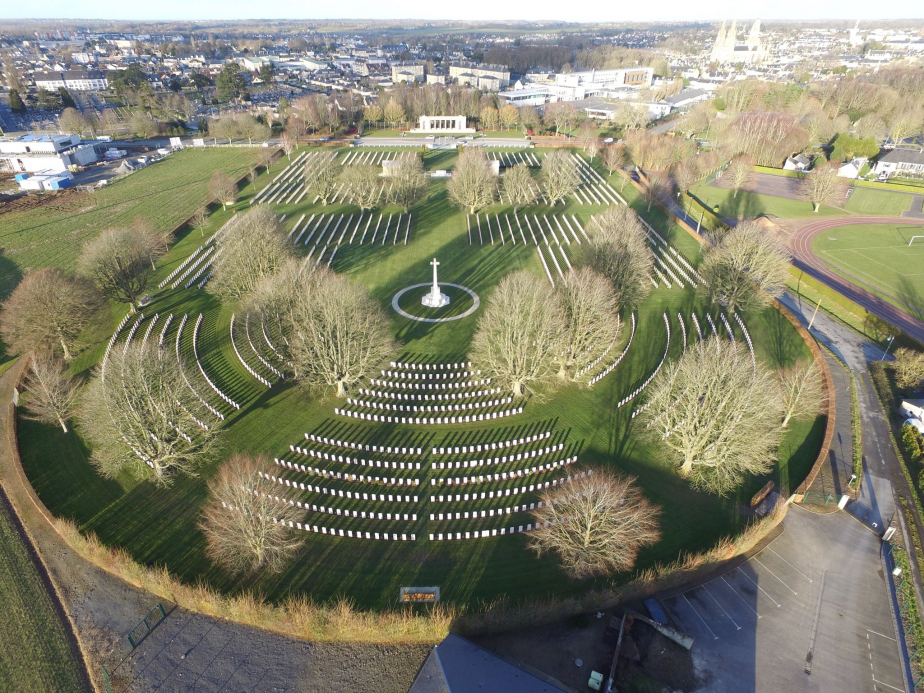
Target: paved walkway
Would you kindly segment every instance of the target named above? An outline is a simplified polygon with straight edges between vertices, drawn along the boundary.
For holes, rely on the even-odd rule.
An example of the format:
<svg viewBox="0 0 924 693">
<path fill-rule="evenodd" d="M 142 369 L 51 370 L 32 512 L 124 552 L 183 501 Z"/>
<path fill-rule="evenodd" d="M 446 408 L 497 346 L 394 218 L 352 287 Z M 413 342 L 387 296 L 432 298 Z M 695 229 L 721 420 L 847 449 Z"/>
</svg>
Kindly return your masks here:
<svg viewBox="0 0 924 693">
<path fill-rule="evenodd" d="M 911 208 L 908 210 L 901 213 L 902 217 L 914 218 L 924 220 L 924 210 L 922 210 L 922 206 L 924 206 L 924 194 L 914 194 L 912 199 Z"/>
</svg>

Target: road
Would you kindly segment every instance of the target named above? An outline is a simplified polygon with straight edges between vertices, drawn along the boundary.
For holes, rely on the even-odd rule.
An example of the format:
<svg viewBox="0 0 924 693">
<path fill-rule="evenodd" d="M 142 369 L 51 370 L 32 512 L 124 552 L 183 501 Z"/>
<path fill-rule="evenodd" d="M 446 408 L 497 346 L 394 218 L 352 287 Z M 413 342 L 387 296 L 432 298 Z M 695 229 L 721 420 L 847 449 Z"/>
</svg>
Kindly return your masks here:
<svg viewBox="0 0 924 693">
<path fill-rule="evenodd" d="M 823 219 L 807 224 L 793 234 L 790 241 L 795 266 L 904 332 L 919 342 L 924 343 L 924 323 L 891 303 L 849 281 L 828 268 L 815 254 L 811 247 L 811 241 L 816 235 L 843 226 L 866 224 L 909 224 L 920 225 L 922 220 L 902 217 L 846 217 Z"/>
<path fill-rule="evenodd" d="M 453 145 L 462 143 L 461 138 L 449 137 L 436 137 L 432 140 L 416 136 L 387 138 L 381 137 L 373 137 L 359 138 L 353 141 L 357 146 L 396 147 L 413 146 L 417 147 L 433 143 Z M 528 140 L 517 138 L 500 138 L 479 137 L 475 138 L 468 138 L 464 144 L 468 146 L 495 147 L 529 147 L 532 143 Z"/>
<path fill-rule="evenodd" d="M 784 533 L 735 570 L 661 600 L 676 625 L 696 638 L 692 653 L 701 691 L 718 693 L 772 691 L 905 691 L 911 689 L 906 649 L 900 639 L 892 581 L 885 578 L 891 566 L 881 552 L 880 534 L 891 523 L 896 507 L 895 496 L 910 493 L 889 439 L 889 424 L 867 375 L 868 363 L 883 357 L 881 349 L 821 312 L 816 315 L 811 333 L 847 364 L 857 378 L 863 442 L 864 477 L 859 498 L 847 505 L 847 511 L 821 515 L 794 505 L 784 521 Z M 781 301 L 806 325 L 815 307 L 786 294 Z"/>
</svg>

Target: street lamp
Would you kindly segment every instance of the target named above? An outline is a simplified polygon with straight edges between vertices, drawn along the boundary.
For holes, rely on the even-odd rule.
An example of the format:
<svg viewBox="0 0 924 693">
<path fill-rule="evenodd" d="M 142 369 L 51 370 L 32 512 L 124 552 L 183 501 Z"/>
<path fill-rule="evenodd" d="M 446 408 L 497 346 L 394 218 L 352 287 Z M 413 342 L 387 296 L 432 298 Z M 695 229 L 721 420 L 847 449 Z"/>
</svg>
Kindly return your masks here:
<svg viewBox="0 0 924 693">
<path fill-rule="evenodd" d="M 892 343 L 894 339 L 894 335 L 890 335 L 887 346 L 885 350 L 881 359 L 879 360 L 884 360 L 887 355 Z"/>
</svg>

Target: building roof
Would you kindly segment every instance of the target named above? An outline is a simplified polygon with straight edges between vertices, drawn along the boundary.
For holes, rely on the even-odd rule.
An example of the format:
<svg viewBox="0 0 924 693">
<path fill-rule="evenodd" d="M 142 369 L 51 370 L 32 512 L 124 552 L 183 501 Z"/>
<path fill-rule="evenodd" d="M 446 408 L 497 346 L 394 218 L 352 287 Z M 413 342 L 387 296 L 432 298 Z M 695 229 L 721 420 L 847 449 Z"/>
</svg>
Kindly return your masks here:
<svg viewBox="0 0 924 693">
<path fill-rule="evenodd" d="M 702 89 L 685 89 L 675 96 L 667 97 L 663 100 L 669 104 L 674 105 L 698 98 L 708 95 L 707 91 Z"/>
<path fill-rule="evenodd" d="M 896 148 L 886 152 L 879 157 L 879 162 L 896 163 L 924 164 L 924 151 L 900 148 Z"/>
<path fill-rule="evenodd" d="M 432 650 L 408 693 L 566 693 L 562 689 L 512 664 L 458 635 L 451 633 Z"/>
<path fill-rule="evenodd" d="M 99 80 L 105 78 L 105 74 L 101 71 L 86 71 L 64 70 L 66 71 L 48 72 L 37 73 L 34 81 L 88 80 L 94 79 Z"/>
</svg>

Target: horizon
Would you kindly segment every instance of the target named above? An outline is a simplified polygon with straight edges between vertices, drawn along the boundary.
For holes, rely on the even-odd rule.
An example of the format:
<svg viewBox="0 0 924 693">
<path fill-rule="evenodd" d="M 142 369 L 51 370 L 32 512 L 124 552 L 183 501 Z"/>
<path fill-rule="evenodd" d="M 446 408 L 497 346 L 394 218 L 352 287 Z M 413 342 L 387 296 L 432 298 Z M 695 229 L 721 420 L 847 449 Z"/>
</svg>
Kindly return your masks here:
<svg viewBox="0 0 924 693">
<path fill-rule="evenodd" d="M 373 21 L 504 22 L 553 22 L 586 24 L 688 22 L 712 22 L 742 18 L 744 9 L 748 17 L 774 22 L 875 21 L 912 21 L 924 19 L 924 3 L 908 0 L 890 3 L 883 15 L 883 7 L 858 0 L 825 0 L 809 3 L 786 0 L 770 3 L 763 0 L 743 6 L 733 0 L 712 0 L 707 7 L 691 8 L 690 4 L 679 0 L 668 0 L 656 6 L 632 8 L 632 17 L 625 16 L 624 8 L 614 4 L 606 9 L 589 0 L 582 0 L 569 6 L 569 16 L 562 19 L 562 8 L 548 0 L 530 4 L 530 14 L 536 15 L 534 19 L 511 18 L 503 15 L 511 9 L 486 0 L 471 0 L 465 5 L 467 17 L 439 16 L 430 10 L 434 7 L 414 0 L 395 0 L 386 7 L 372 0 L 355 0 L 349 16 L 338 16 L 319 7 L 309 14 L 301 3 L 278 3 L 267 16 L 253 17 L 253 4 L 242 0 L 202 0 L 193 4 L 176 0 L 164 0 L 155 6 L 134 7 L 126 13 L 126 3 L 110 0 L 65 2 L 61 0 L 50 0 L 42 5 L 42 13 L 35 15 L 35 6 L 21 4 L 21 12 L 14 11 L 0 20 L 165 22 L 178 21 L 348 21 L 352 22 Z M 334 5 L 331 10 L 342 11 L 342 6 Z"/>
</svg>

